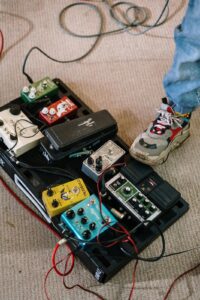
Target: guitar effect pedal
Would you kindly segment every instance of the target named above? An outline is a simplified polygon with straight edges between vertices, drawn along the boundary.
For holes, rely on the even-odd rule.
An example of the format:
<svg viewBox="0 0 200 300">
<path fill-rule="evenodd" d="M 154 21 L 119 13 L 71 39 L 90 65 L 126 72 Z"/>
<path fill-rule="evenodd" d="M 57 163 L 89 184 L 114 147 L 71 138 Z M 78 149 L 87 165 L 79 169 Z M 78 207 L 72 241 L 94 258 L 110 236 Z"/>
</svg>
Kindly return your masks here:
<svg viewBox="0 0 200 300">
<path fill-rule="evenodd" d="M 39 115 L 40 119 L 44 120 L 48 125 L 51 125 L 57 122 L 63 118 L 67 116 L 69 116 L 76 112 L 78 108 L 68 97 L 64 96 L 62 98 L 52 104 L 47 107 L 45 107 L 40 111 Z"/>
<path fill-rule="evenodd" d="M 2 111 L 0 111 L 0 137 L 9 150 L 12 150 L 12 153 L 17 157 L 25 153 L 35 147 L 39 142 L 42 137 L 43 139 L 43 134 L 39 131 L 38 126 L 34 125 L 26 115 L 22 111 L 19 105 L 12 105 L 10 108 Z"/>
<path fill-rule="evenodd" d="M 32 84 L 29 86 L 24 86 L 22 90 L 21 91 L 21 97 L 25 103 L 34 103 L 38 100 L 45 97 L 50 96 L 52 96 L 56 94 L 58 90 L 58 86 L 48 77 L 45 77 L 45 78 Z"/>
<path fill-rule="evenodd" d="M 79 178 L 72 181 L 59 185 L 55 186 L 43 191 L 42 194 L 42 199 L 45 206 L 50 217 L 53 217 L 59 214 L 60 214 L 67 209 L 68 209 L 79 202 L 85 199 L 90 195 L 82 179 L 80 178 Z"/>
<path fill-rule="evenodd" d="M 97 182 L 99 177 L 105 169 L 109 168 L 111 166 L 119 160 L 124 154 L 125 156 L 125 150 L 124 150 L 114 142 L 111 140 L 109 140 L 97 150 L 90 156 L 85 160 L 84 161 L 82 165 L 82 172 L 92 179 L 96 182 Z"/>
<path fill-rule="evenodd" d="M 142 222 L 146 220 L 152 221 L 156 218 L 161 214 L 161 210 L 149 199 L 142 193 L 138 190 L 136 186 L 123 175 L 120 173 L 117 174 L 105 184 L 108 191 L 120 202 L 122 206 L 126 209 L 139 220 Z"/>
<path fill-rule="evenodd" d="M 70 229 L 74 233 L 77 238 L 81 240 L 81 244 L 85 245 L 85 242 L 90 241 L 94 239 L 103 232 L 110 227 L 104 225 L 106 220 L 112 227 L 117 221 L 107 208 L 102 204 L 102 214 L 100 213 L 99 200 L 94 194 L 88 198 L 76 205 L 71 209 L 68 210 L 61 215 L 61 223 L 60 225 L 63 230 Z M 104 220 L 102 219 L 102 215 L 103 215 Z"/>
</svg>

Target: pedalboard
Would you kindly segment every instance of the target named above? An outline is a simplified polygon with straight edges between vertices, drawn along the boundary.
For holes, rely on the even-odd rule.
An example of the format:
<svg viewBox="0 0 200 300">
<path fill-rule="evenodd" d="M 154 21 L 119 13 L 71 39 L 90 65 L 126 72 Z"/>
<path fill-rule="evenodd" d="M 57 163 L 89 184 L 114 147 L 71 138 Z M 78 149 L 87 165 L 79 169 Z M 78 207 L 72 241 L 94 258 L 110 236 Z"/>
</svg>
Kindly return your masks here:
<svg viewBox="0 0 200 300">
<path fill-rule="evenodd" d="M 49 77 L 45 77 L 45 78 L 34 83 L 29 86 L 24 86 L 22 90 L 21 91 L 21 97 L 25 103 L 34 103 L 38 101 L 38 100 L 42 98 L 56 95 L 57 91 L 58 91 L 58 87 L 55 83 L 55 82 L 50 79 Z"/>
<path fill-rule="evenodd" d="M 81 171 L 96 182 L 101 174 L 115 163 L 126 154 L 125 150 L 119 146 L 113 141 L 109 140 L 105 143 L 101 146 L 101 147 L 91 154 L 88 158 L 83 161 L 82 167 Z"/>
<path fill-rule="evenodd" d="M 190 207 L 177 190 L 164 180 L 150 167 L 141 163 L 130 157 L 128 147 L 121 138 L 117 136 L 117 122 L 108 111 L 102 110 L 94 113 L 76 94 L 59 79 L 50 80 L 49 76 L 23 89 L 20 97 L 0 107 L 0 165 L 26 197 L 35 207 L 37 211 L 51 227 L 55 231 L 63 238 L 67 238 L 72 250 L 81 261 L 99 282 L 106 282 L 134 258 L 126 253 L 134 250 L 131 245 L 118 237 L 122 234 L 119 224 L 129 231 L 140 252 L 159 236 L 159 231 L 163 232 L 185 214 Z M 58 119 L 54 121 L 47 120 L 41 115 L 47 108 L 50 113 L 51 108 L 55 109 L 58 114 Z M 70 99 L 75 104 L 72 114 L 64 116 L 63 101 Z M 98 179 L 102 199 L 100 205 L 97 185 Z M 120 231 L 111 230 L 104 220 L 110 221 L 111 226 Z M 113 171 L 102 176 L 102 182 L 100 177 L 107 168 Z M 42 122 L 43 132 L 37 132 Z M 154 220 L 146 226 L 147 220 Z M 13 155 L 21 158 L 16 160 Z M 125 160 L 127 164 L 120 164 Z M 125 252 L 125 248 L 131 250 Z M 107 243 L 108 248 L 103 241 Z"/>
<path fill-rule="evenodd" d="M 90 195 L 88 190 L 86 186 L 81 178 L 79 178 L 72 181 L 67 182 L 63 184 L 52 187 L 50 187 L 42 192 L 42 199 L 47 211 L 49 215 L 49 216 L 53 217 L 59 214 L 68 209 L 79 202 L 85 199 Z"/>
<path fill-rule="evenodd" d="M 10 108 L 0 111 L 0 137 L 8 149 L 13 153 L 15 157 L 17 157 L 25 153 L 36 146 L 44 135 L 39 131 L 38 126 L 34 125 L 26 115 L 24 114 L 19 105 L 11 105 Z"/>
<path fill-rule="evenodd" d="M 84 242 L 93 240 L 102 233 L 106 230 L 111 226 L 116 225 L 117 221 L 110 211 L 102 203 L 101 207 L 102 215 L 100 212 L 100 204 L 99 200 L 96 195 L 93 194 L 88 198 L 76 205 L 72 208 L 63 213 L 60 220 L 61 221 L 60 226 L 64 231 L 68 229 L 72 232 L 83 246 Z"/>
<path fill-rule="evenodd" d="M 65 117 L 70 116 L 77 111 L 78 108 L 77 105 L 72 102 L 67 96 L 63 96 L 62 98 L 48 106 L 43 107 L 39 114 L 41 120 L 45 121 L 48 125 L 51 125 L 56 123 L 61 120 Z"/>
<path fill-rule="evenodd" d="M 147 221 L 152 221 L 156 219 L 160 214 L 161 212 L 159 208 L 142 193 L 138 189 L 135 185 L 128 180 L 123 174 L 119 173 L 116 175 L 105 184 L 106 185 L 106 189 L 116 198 L 116 200 L 120 202 L 122 206 L 126 209 L 132 214 L 140 221 L 142 222 Z"/>
</svg>

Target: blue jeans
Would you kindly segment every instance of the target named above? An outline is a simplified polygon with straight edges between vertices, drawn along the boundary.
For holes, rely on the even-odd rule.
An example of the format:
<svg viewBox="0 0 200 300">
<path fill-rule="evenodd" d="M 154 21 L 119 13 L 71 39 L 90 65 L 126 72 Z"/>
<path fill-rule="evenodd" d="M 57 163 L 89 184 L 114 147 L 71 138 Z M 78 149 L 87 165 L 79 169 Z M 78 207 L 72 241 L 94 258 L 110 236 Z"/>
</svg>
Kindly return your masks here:
<svg viewBox="0 0 200 300">
<path fill-rule="evenodd" d="M 200 105 L 200 0 L 189 0 L 189 2 L 185 17 L 184 18 L 181 25 L 178 26 L 175 30 L 174 38 L 175 38 L 176 47 L 173 64 L 171 68 L 164 78 L 163 83 L 165 89 L 166 95 L 175 105 L 175 111 L 182 113 L 192 112 L 195 109 Z"/>
</svg>

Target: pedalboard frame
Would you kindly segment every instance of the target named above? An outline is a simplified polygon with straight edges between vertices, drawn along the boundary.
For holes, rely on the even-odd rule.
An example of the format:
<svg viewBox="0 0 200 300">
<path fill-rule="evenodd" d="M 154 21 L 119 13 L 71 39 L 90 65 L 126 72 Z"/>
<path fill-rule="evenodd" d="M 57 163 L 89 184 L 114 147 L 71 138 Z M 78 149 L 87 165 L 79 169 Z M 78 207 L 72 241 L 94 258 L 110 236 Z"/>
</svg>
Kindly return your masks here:
<svg viewBox="0 0 200 300">
<path fill-rule="evenodd" d="M 180 193 L 158 175 L 152 168 L 137 161 L 130 157 L 128 153 L 128 147 L 122 139 L 115 134 L 111 139 L 126 152 L 127 167 L 121 167 L 120 172 L 134 184 L 138 190 L 153 202 L 163 211 L 154 221 L 157 226 L 151 224 L 138 226 L 138 220 L 133 218 L 131 221 L 128 217 L 121 221 L 123 226 L 132 231 L 132 236 L 140 252 L 159 236 L 158 228 L 163 232 L 173 224 L 188 211 L 189 207 L 188 203 L 183 199 Z M 57 215 L 51 219 L 48 215 L 42 201 L 41 193 L 50 185 L 58 185 L 63 183 L 64 179 L 54 174 L 39 173 L 37 170 L 31 169 L 17 165 L 7 150 L 4 144 L 0 140 L 0 164 L 3 169 L 14 182 L 36 208 L 38 212 L 51 227 L 64 238 L 63 230 L 59 227 L 60 221 Z M 68 240 L 72 250 L 76 250 L 76 255 L 97 280 L 102 283 L 106 282 L 125 266 L 129 262 L 134 258 L 134 255 L 128 255 L 132 248 L 126 243 L 118 243 L 110 247 L 104 247 L 100 244 L 86 244 L 82 247 L 77 248 L 77 242 L 74 240 Z M 81 167 L 86 157 L 79 156 L 73 157 L 68 156 L 55 161 L 50 161 L 46 159 L 41 147 L 39 145 L 20 156 L 20 161 L 26 164 L 32 164 L 32 157 L 34 157 L 34 164 L 39 166 L 43 165 L 63 168 L 69 172 L 76 178 L 82 178 L 88 189 L 91 194 L 97 194 L 97 183 L 81 171 Z M 67 86 L 59 79 L 53 79 L 53 81 L 58 87 L 56 98 L 54 93 L 50 97 L 52 103 L 65 96 L 69 98 L 78 108 L 75 115 L 63 117 L 62 122 L 69 121 L 83 116 L 90 115 L 93 111 Z M 41 126 L 40 120 L 36 119 L 42 108 L 42 102 L 36 102 L 34 103 L 23 103 L 22 110 L 36 126 Z M 102 199 L 108 210 L 112 208 L 120 211 L 120 204 L 112 199 L 111 195 L 108 199 Z M 0 107 L 0 111 L 7 109 L 14 104 L 21 104 L 22 101 L 20 97 Z M 103 236 L 104 241 L 111 239 L 116 238 L 116 233 L 107 230 Z M 88 150 L 97 150 L 103 145 L 102 141 L 96 142 L 92 147 L 88 147 Z M 56 227 L 51 224 L 52 219 Z M 125 249 L 123 244 L 127 244 Z"/>
</svg>

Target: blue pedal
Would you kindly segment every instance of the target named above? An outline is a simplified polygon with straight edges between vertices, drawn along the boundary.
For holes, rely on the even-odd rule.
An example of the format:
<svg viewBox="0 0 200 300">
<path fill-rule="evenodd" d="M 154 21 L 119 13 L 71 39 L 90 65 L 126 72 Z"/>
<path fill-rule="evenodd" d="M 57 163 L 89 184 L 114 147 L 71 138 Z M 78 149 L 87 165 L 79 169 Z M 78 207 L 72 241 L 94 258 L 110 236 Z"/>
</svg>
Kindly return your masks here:
<svg viewBox="0 0 200 300">
<path fill-rule="evenodd" d="M 104 222 L 100 213 L 99 199 L 93 194 L 89 197 L 71 208 L 61 215 L 61 225 L 63 229 L 66 228 L 70 229 L 74 233 L 76 237 L 84 242 L 84 244 L 94 239 L 103 232 L 109 228 L 108 226 L 103 226 Z M 109 211 L 102 203 L 102 214 L 105 220 L 109 222 L 112 226 L 118 222 L 113 215 Z"/>
</svg>

